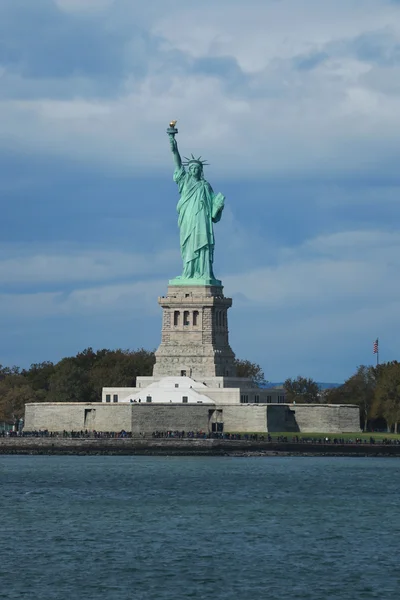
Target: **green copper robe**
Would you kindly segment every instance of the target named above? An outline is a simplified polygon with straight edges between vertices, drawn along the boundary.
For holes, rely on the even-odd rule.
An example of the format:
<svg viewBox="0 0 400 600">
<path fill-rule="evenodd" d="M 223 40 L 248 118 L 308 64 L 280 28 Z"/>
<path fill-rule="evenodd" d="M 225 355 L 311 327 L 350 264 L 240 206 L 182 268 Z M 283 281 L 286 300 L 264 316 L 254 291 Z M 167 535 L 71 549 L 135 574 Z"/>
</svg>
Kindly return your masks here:
<svg viewBox="0 0 400 600">
<path fill-rule="evenodd" d="M 213 224 L 220 220 L 224 204 L 224 196 L 214 193 L 210 184 L 203 179 L 197 180 L 182 166 L 174 171 L 174 180 L 178 185 L 180 199 L 177 205 L 181 252 L 183 263 L 183 271 L 181 279 L 191 279 L 216 280 L 213 273 L 214 241 Z"/>
</svg>

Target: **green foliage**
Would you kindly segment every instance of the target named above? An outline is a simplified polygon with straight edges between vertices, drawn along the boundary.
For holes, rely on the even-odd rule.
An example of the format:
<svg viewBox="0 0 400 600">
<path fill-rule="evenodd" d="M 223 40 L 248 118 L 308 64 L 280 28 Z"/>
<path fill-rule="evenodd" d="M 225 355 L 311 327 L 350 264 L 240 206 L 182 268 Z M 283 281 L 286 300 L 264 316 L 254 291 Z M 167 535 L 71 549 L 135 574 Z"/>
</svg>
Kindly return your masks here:
<svg viewBox="0 0 400 600">
<path fill-rule="evenodd" d="M 260 365 L 251 362 L 247 360 L 236 359 L 235 360 L 236 373 L 237 377 L 249 378 L 258 385 L 264 384 L 266 383 L 263 370 Z"/>
<path fill-rule="evenodd" d="M 41 394 L 39 391 L 35 391 L 30 385 L 23 380 L 22 376 L 11 375 L 11 376 L 0 381 L 0 422 L 12 422 L 24 416 L 24 405 L 28 402 L 32 402 L 41 401 Z"/>
<path fill-rule="evenodd" d="M 382 369 L 383 365 L 377 368 L 378 374 L 375 395 L 375 403 L 374 410 L 379 416 L 383 416 L 387 423 L 389 432 L 393 427 L 396 434 L 400 419 L 400 364 L 396 361 L 386 364 Z"/>
<path fill-rule="evenodd" d="M 287 402 L 292 403 L 294 402 L 299 403 L 320 403 L 320 392 L 318 384 L 312 379 L 299 376 L 295 379 L 287 378 L 283 385 L 286 391 Z"/>
<path fill-rule="evenodd" d="M 0 366 L 0 421 L 13 422 L 18 418 L 23 417 L 25 403 L 32 402 L 90 402 L 101 401 L 101 391 L 103 386 L 130 387 L 135 386 L 137 375 L 151 375 L 155 360 L 154 353 L 141 349 L 135 351 L 125 350 L 111 350 L 103 349 L 95 352 L 92 348 L 87 348 L 73 357 L 64 358 L 56 364 L 49 362 L 32 364 L 30 368 L 21 371 L 17 366 L 11 368 Z"/>
<path fill-rule="evenodd" d="M 48 391 L 49 387 L 49 382 L 50 378 L 55 372 L 55 365 L 51 362 L 42 362 L 44 363 L 32 364 L 29 370 L 23 370 L 21 374 L 25 376 L 27 382 L 31 385 L 34 390 L 43 390 Z"/>
<path fill-rule="evenodd" d="M 360 408 L 361 420 L 364 432 L 367 428 L 368 422 L 373 416 L 373 407 L 375 399 L 375 394 L 377 382 L 377 371 L 375 367 L 362 365 L 357 368 L 356 373 L 349 378 L 342 386 L 328 391 L 326 398 L 327 402 L 333 404 L 357 404 Z"/>
<path fill-rule="evenodd" d="M 119 349 L 112 352 L 108 351 L 93 365 L 89 377 L 95 400 L 101 400 L 101 391 L 103 387 L 134 387 L 136 383 L 136 379 L 137 375 L 148 376 L 152 374 L 155 358 L 154 353 L 141 349 L 135 351 L 123 350 Z"/>
<path fill-rule="evenodd" d="M 0 364 L 0 381 L 4 380 L 5 378 L 11 376 L 9 375 L 14 375 L 18 374 L 20 370 L 19 367 L 15 366 L 11 367 L 4 367 Z"/>
<path fill-rule="evenodd" d="M 80 366 L 75 358 L 66 358 L 61 360 L 56 369 L 49 379 L 49 385 L 48 402 L 87 402 L 91 401 L 91 391 L 89 383 L 89 376 L 88 372 Z"/>
<path fill-rule="evenodd" d="M 376 419 L 382 419 L 386 421 L 388 432 L 393 429 L 396 433 L 400 420 L 400 363 L 395 361 L 382 364 L 375 367 L 362 365 L 358 367 L 357 371 L 340 387 L 328 391 L 326 398 L 328 403 L 357 404 L 360 408 L 361 424 L 365 432 L 369 423 Z"/>
</svg>

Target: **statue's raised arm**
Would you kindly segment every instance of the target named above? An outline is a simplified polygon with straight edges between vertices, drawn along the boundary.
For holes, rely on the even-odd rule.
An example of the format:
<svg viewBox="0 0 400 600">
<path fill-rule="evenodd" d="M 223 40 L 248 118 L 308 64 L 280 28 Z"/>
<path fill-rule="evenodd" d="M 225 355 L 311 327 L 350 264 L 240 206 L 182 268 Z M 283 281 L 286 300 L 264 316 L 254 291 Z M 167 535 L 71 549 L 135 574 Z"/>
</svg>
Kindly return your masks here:
<svg viewBox="0 0 400 600">
<path fill-rule="evenodd" d="M 177 121 L 171 121 L 168 128 L 167 132 L 169 136 L 170 143 L 172 152 L 174 157 L 174 161 L 177 168 L 179 169 L 182 165 L 182 161 L 179 152 L 177 142 L 175 138 L 176 133 L 178 133 L 178 131 L 175 127 Z"/>
</svg>

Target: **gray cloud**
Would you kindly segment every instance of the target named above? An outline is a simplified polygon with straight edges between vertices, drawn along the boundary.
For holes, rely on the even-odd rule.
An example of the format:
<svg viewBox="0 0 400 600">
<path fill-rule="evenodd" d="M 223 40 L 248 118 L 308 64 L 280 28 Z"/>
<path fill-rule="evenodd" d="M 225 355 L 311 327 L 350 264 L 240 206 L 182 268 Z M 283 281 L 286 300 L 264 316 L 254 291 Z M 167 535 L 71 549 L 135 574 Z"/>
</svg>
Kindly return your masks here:
<svg viewBox="0 0 400 600">
<path fill-rule="evenodd" d="M 315 51 L 307 54 L 296 56 L 293 60 L 294 67 L 302 71 L 302 70 L 306 71 L 311 70 L 317 67 L 329 59 L 329 53 L 322 51 Z"/>
<path fill-rule="evenodd" d="M 75 94 L 107 97 L 118 92 L 126 77 L 133 76 L 139 80 L 148 72 L 151 57 L 157 49 L 158 40 L 133 23 L 113 22 L 112 13 L 103 14 L 71 13 L 62 11 L 52 0 L 37 0 L 30 2 L 22 0 L 0 4 L 0 65 L 3 70 L 3 95 L 10 97 L 27 97 L 31 89 L 31 97 L 39 96 L 69 97 Z"/>
<path fill-rule="evenodd" d="M 151 8 L 126 1 L 97 3 L 72 0 L 40 0 L 24 12 L 25 3 L 20 0 L 1 8 L 2 60 L 2 136 L 7 146 L 22 145 L 30 152 L 64 156 L 101 165 L 109 170 L 144 171 L 164 162 L 159 136 L 169 119 L 176 116 L 194 151 L 220 156 L 219 171 L 232 171 L 231 165 L 240 163 L 242 173 L 275 175 L 326 172 L 360 172 L 371 162 L 388 171 L 395 148 L 394 132 L 400 118 L 394 99 L 396 85 L 387 93 L 388 83 L 382 83 L 381 70 L 397 61 L 399 28 L 394 17 L 400 14 L 396 5 L 370 0 L 354 3 L 308 0 L 306 12 L 295 0 L 280 2 L 249 1 L 246 11 L 240 2 L 224 2 L 190 6 L 182 0 L 154 1 Z"/>
<path fill-rule="evenodd" d="M 18 285 L 29 285 L 34 284 L 36 288 L 45 284 L 52 286 L 67 285 L 80 283 L 112 281 L 130 279 L 135 276 L 144 275 L 148 276 L 173 270 L 179 263 L 179 252 L 165 250 L 161 253 L 148 255 L 141 253 L 133 253 L 107 250 L 76 250 L 64 248 L 64 253 L 58 248 L 43 248 L 39 251 L 34 252 L 31 246 L 23 247 L 3 245 L 0 261 L 0 278 L 3 286 Z M 8 252 L 9 256 L 4 255 Z"/>
<path fill-rule="evenodd" d="M 372 65 L 391 66 L 400 64 L 400 36 L 389 25 L 386 28 L 364 33 L 345 44 L 345 51 L 354 55 L 359 60 Z"/>
</svg>

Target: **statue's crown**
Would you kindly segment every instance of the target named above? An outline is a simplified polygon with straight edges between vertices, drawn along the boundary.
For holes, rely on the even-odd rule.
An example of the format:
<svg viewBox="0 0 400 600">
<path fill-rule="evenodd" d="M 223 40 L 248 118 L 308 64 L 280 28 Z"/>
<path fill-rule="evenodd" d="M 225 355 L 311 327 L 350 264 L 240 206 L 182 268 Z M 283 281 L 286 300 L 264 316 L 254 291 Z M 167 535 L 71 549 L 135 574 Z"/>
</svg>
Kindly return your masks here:
<svg viewBox="0 0 400 600">
<path fill-rule="evenodd" d="M 204 166 L 208 166 L 208 164 L 206 160 L 202 160 L 201 156 L 197 158 L 194 157 L 192 153 L 191 155 L 191 158 L 184 157 L 184 161 L 183 164 L 184 166 L 188 166 L 191 164 L 195 163 L 201 165 L 202 167 Z"/>
</svg>

